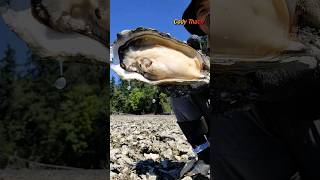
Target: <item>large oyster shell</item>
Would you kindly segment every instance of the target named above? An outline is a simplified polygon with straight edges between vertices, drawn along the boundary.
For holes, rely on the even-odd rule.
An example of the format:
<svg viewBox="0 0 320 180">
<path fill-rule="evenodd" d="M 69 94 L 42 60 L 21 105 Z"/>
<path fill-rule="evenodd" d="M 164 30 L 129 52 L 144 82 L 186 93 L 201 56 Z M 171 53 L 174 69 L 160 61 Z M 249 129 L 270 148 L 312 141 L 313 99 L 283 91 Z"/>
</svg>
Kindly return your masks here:
<svg viewBox="0 0 320 180">
<path fill-rule="evenodd" d="M 107 35 L 109 31 L 109 0 L 14 0 L 6 1 L 0 0 L 0 17 L 10 29 L 30 47 L 30 49 L 45 59 L 49 58 L 68 60 L 72 57 L 79 57 L 71 59 L 78 59 L 83 62 L 108 63 L 109 47 L 106 46 L 109 42 Z"/>
<path fill-rule="evenodd" d="M 153 29 L 138 28 L 134 30 L 125 30 L 117 35 L 117 40 L 113 43 L 112 48 L 113 55 L 111 61 L 111 67 L 123 80 L 137 80 L 156 85 L 159 84 L 184 84 L 209 83 L 209 73 L 203 69 L 205 60 L 203 55 L 189 46 L 185 43 L 171 37 L 169 34 L 161 33 Z"/>
</svg>

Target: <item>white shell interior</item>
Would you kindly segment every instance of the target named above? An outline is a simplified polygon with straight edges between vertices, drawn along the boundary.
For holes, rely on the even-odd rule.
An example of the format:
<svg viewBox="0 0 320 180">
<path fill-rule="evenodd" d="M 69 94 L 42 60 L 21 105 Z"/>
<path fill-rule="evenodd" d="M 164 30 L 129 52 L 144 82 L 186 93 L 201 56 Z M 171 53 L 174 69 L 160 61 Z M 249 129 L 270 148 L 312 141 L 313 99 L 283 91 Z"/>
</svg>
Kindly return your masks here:
<svg viewBox="0 0 320 180">
<path fill-rule="evenodd" d="M 121 67 L 121 63 L 119 55 L 119 48 L 125 44 L 128 41 L 135 37 L 143 35 L 148 35 L 161 37 L 162 36 L 161 35 L 153 30 L 149 29 L 151 30 L 140 31 L 131 33 L 133 32 L 130 30 L 125 30 L 120 33 L 121 37 L 117 39 L 117 41 L 113 44 L 112 48 L 111 65 L 111 69 L 115 72 L 124 80 L 136 80 L 155 85 L 160 84 L 187 84 L 202 83 L 206 84 L 209 83 L 209 77 L 205 76 L 201 77 L 201 78 L 196 80 L 176 79 L 151 80 L 147 79 L 142 75 L 136 72 L 130 72 L 126 70 Z M 194 50 L 197 55 L 198 59 L 202 59 L 201 54 Z M 190 48 L 189 46 L 181 42 L 177 42 L 181 45 Z M 163 38 L 167 38 L 169 42 L 170 41 L 176 41 L 167 37 L 162 37 Z"/>
</svg>

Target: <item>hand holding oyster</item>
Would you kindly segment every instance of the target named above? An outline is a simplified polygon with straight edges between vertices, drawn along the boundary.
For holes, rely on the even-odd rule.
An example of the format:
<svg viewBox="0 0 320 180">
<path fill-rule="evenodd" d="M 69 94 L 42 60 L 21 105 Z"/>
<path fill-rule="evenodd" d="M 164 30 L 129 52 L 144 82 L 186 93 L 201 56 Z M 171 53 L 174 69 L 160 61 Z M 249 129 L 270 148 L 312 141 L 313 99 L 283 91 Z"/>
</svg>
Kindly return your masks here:
<svg viewBox="0 0 320 180">
<path fill-rule="evenodd" d="M 209 83 L 209 71 L 204 70 L 205 58 L 202 54 L 192 48 L 185 43 L 172 38 L 169 34 L 161 33 L 153 29 L 138 28 L 134 30 L 125 30 L 118 34 L 117 39 L 113 44 L 112 48 L 113 52 L 111 67 L 122 79 L 127 80 L 133 79 L 156 85 L 157 84 L 192 84 L 201 82 L 206 84 Z"/>
</svg>

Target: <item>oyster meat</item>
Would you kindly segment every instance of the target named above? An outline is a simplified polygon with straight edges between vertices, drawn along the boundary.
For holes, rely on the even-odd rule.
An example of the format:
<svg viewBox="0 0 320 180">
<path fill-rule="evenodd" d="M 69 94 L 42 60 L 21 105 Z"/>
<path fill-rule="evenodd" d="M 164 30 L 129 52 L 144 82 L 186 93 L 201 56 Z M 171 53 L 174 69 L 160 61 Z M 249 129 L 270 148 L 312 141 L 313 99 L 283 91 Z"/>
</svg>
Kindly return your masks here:
<svg viewBox="0 0 320 180">
<path fill-rule="evenodd" d="M 211 16 L 214 22 L 210 29 L 213 40 L 211 40 L 212 53 L 213 53 L 212 57 L 215 62 L 225 59 L 234 59 L 234 61 L 274 61 L 273 58 L 284 52 L 291 51 L 303 51 L 304 45 L 295 39 L 295 12 L 297 0 L 292 0 L 288 1 L 284 0 L 259 0 L 255 1 L 249 0 L 241 0 L 237 1 L 231 0 L 218 0 L 213 3 L 211 10 Z"/>
<path fill-rule="evenodd" d="M 119 33 L 117 39 L 112 46 L 113 55 L 111 67 L 121 78 L 127 80 L 134 79 L 152 84 L 190 84 L 198 82 L 207 83 L 209 82 L 209 73 L 203 70 L 204 64 L 204 56 L 200 53 L 189 46 L 185 43 L 172 38 L 169 34 L 161 33 L 152 29 L 138 28 L 134 30 L 126 30 Z"/>
</svg>

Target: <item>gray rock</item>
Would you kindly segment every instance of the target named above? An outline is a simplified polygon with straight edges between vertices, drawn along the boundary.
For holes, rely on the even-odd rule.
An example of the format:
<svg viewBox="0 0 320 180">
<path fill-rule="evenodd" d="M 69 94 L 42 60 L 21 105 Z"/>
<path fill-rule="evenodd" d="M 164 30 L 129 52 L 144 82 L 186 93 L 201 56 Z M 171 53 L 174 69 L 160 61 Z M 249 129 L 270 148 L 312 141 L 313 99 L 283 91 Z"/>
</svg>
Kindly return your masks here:
<svg viewBox="0 0 320 180">
<path fill-rule="evenodd" d="M 174 116 L 155 116 L 145 115 L 141 116 L 125 115 L 116 115 L 111 117 L 110 127 L 111 131 L 110 138 L 110 154 L 112 175 L 112 179 L 120 180 L 125 179 L 135 179 L 133 180 L 149 179 L 153 180 L 161 176 L 165 176 L 172 179 L 174 176 L 178 175 L 183 165 L 177 165 L 184 160 L 194 156 L 192 149 L 177 124 Z M 182 153 L 183 158 L 179 155 Z M 148 162 L 147 159 L 151 159 Z"/>
</svg>

